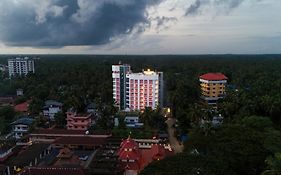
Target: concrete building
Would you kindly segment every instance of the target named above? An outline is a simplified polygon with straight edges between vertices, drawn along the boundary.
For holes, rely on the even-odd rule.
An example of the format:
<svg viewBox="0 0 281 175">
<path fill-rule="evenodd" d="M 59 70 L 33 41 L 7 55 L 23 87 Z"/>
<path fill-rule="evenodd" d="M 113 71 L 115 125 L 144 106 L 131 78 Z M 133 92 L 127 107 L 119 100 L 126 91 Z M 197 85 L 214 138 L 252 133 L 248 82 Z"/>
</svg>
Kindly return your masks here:
<svg viewBox="0 0 281 175">
<path fill-rule="evenodd" d="M 227 82 L 228 79 L 224 74 L 220 73 L 206 73 L 208 74 L 201 75 L 199 79 L 201 88 L 202 95 L 202 99 L 203 99 L 210 105 L 215 105 L 217 104 L 217 100 L 224 97 L 225 95 L 225 86 Z"/>
<path fill-rule="evenodd" d="M 8 62 L 8 66 L 9 74 L 10 78 L 17 75 L 22 76 L 24 76 L 28 74 L 29 73 L 35 73 L 35 71 L 34 60 L 28 57 L 15 57 L 17 58 L 9 59 Z"/>
<path fill-rule="evenodd" d="M 155 109 L 163 105 L 163 95 L 164 87 L 163 76 L 163 72 L 158 72 L 149 70 L 144 70 L 140 73 L 132 73 L 129 65 L 112 65 L 113 89 L 113 98 L 116 104 L 120 110 L 126 110 L 128 109 L 133 111 L 138 110 L 144 110 L 146 106 Z"/>
<path fill-rule="evenodd" d="M 10 124 L 14 126 L 13 127 L 14 136 L 16 139 L 20 139 L 24 134 L 28 133 L 30 127 L 34 121 L 34 119 L 26 117 L 22 117 L 24 118 L 21 118 L 17 120 Z"/>
<path fill-rule="evenodd" d="M 102 138 L 106 138 L 112 135 L 111 134 L 111 133 L 104 132 L 106 133 L 92 133 L 86 134 L 86 131 L 82 130 L 75 130 L 57 129 L 38 129 L 40 130 L 35 130 L 35 131 L 29 134 L 29 140 L 33 142 L 40 143 L 53 143 L 54 141 L 64 137 L 71 138 L 89 137 L 98 138 L 96 139 Z M 75 141 L 75 140 L 76 139 L 72 140 Z"/>
<path fill-rule="evenodd" d="M 84 131 L 88 130 L 91 125 L 92 119 L 91 121 L 92 114 L 77 114 L 76 112 L 68 111 L 67 113 L 66 111 L 67 117 L 67 129 L 70 130 L 84 130 Z"/>
<path fill-rule="evenodd" d="M 55 119 L 54 117 L 56 113 L 57 115 L 57 113 L 62 111 L 62 103 L 52 100 L 48 100 L 46 101 L 45 102 L 45 106 L 43 108 L 43 114 L 44 116 L 50 118 L 48 119 L 53 120 Z"/>
<path fill-rule="evenodd" d="M 126 81 L 127 83 L 126 75 L 130 73 L 131 71 L 130 65 L 124 64 L 121 64 L 117 65 L 112 65 L 112 69 L 113 87 L 113 98 L 116 104 L 119 108 L 119 109 L 123 110 L 127 108 L 126 103 Z"/>
<path fill-rule="evenodd" d="M 145 123 L 140 122 L 139 117 L 137 116 L 126 116 L 124 120 L 124 121 L 126 125 L 126 127 L 131 128 L 142 128 L 144 124 Z"/>
<path fill-rule="evenodd" d="M 23 96 L 24 94 L 23 89 L 17 89 L 16 91 L 16 95 L 19 96 Z"/>
</svg>

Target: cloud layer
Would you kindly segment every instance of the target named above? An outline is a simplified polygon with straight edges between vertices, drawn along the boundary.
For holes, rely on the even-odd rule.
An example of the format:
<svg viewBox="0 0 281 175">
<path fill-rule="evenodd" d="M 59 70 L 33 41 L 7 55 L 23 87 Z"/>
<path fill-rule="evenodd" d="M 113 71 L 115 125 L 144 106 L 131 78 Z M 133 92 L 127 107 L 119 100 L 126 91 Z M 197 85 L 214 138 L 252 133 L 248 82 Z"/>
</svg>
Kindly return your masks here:
<svg viewBox="0 0 281 175">
<path fill-rule="evenodd" d="M 202 12 L 202 11 L 206 6 L 214 8 L 218 11 L 222 11 L 227 13 L 233 9 L 239 6 L 244 0 L 195 0 L 195 2 L 193 3 L 186 9 L 185 16 L 197 15 Z M 258 0 L 256 1 L 261 1 L 259 0 Z"/>
<path fill-rule="evenodd" d="M 0 0 L 0 40 L 7 45 L 14 46 L 52 46 L 57 47 L 69 45 L 96 45 L 108 43 L 115 37 L 124 34 L 130 34 L 137 26 L 139 31 L 141 31 L 141 26 L 148 24 L 147 8 L 151 6 L 156 5 L 162 1 L 160 0 L 76 0 L 6 0 Z"/>
<path fill-rule="evenodd" d="M 206 7 L 215 8 L 219 10 L 223 10 L 227 12 L 234 8 L 239 6 L 244 0 L 186 0 L 182 1 L 168 0 L 0 0 L 0 41 L 6 45 L 11 46 L 46 47 L 80 46 L 81 45 L 100 45 L 109 43 L 113 40 L 121 36 L 125 36 L 137 33 L 142 33 L 147 27 L 154 27 L 157 32 L 167 29 L 170 25 L 174 25 L 178 20 L 175 16 L 167 16 L 160 14 L 157 16 L 149 17 L 148 9 L 151 7 L 156 7 L 163 2 L 173 2 L 181 7 L 187 7 L 183 16 L 192 16 L 200 14 Z"/>
</svg>

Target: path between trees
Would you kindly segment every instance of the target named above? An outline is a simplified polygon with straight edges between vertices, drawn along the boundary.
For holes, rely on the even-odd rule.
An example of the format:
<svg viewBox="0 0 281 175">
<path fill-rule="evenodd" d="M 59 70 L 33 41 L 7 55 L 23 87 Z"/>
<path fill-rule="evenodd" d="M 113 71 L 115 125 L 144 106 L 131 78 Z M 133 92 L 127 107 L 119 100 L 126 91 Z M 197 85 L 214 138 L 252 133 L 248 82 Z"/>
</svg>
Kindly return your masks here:
<svg viewBox="0 0 281 175">
<path fill-rule="evenodd" d="M 175 119 L 173 118 L 169 118 L 166 120 L 167 126 L 167 128 L 169 139 L 170 144 L 175 153 L 181 153 L 183 151 L 184 147 L 183 145 L 179 144 L 179 142 L 175 136 L 175 128 L 173 126 L 175 123 Z"/>
</svg>

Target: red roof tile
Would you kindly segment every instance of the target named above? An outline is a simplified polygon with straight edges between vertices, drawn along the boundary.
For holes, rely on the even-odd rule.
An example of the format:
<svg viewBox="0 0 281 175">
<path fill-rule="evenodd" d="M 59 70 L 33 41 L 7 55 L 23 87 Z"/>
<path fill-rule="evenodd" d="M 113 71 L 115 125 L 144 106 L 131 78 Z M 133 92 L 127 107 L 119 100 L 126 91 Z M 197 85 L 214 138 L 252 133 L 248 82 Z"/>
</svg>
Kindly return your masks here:
<svg viewBox="0 0 281 175">
<path fill-rule="evenodd" d="M 73 145 L 84 145 L 99 146 L 103 145 L 106 141 L 106 138 L 97 138 L 86 136 L 75 136 L 73 137 L 62 137 L 57 139 L 52 143 L 56 144 Z"/>
<path fill-rule="evenodd" d="M 159 160 L 164 158 L 165 156 L 165 150 L 164 146 L 163 146 L 159 144 L 153 144 L 151 148 L 152 156 L 154 157 L 151 157 L 155 160 Z"/>
<path fill-rule="evenodd" d="M 138 149 L 138 143 L 134 140 L 130 138 L 125 139 L 123 142 L 122 140 L 121 146 L 120 144 L 121 149 L 127 148 Z"/>
<path fill-rule="evenodd" d="M 14 108 L 16 112 L 27 112 L 28 110 L 29 103 L 27 102 L 23 102 L 25 103 L 21 103 L 15 106 Z"/>
<path fill-rule="evenodd" d="M 141 156 L 139 151 L 133 150 L 131 151 L 121 151 L 119 155 L 119 159 L 124 160 L 128 160 L 126 159 L 132 160 L 139 161 Z"/>
<path fill-rule="evenodd" d="M 83 172 L 82 168 L 71 168 L 53 167 L 28 167 L 30 168 L 26 168 L 22 174 L 23 175 L 85 175 L 84 170 Z"/>
<path fill-rule="evenodd" d="M 213 80 L 227 80 L 228 79 L 224 74 L 220 73 L 206 73 L 208 74 L 201 75 L 200 78 L 201 79 L 212 81 Z"/>
</svg>

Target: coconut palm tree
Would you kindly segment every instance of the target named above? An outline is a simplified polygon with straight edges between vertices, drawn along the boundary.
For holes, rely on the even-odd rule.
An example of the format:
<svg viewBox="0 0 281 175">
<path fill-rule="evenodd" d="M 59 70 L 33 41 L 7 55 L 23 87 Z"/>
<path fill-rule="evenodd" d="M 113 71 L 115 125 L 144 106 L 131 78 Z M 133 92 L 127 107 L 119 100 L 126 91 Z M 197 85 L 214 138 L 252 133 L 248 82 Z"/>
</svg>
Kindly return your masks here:
<svg viewBox="0 0 281 175">
<path fill-rule="evenodd" d="M 266 159 L 266 164 L 267 164 L 269 169 L 264 171 L 262 174 L 263 175 L 281 175 L 281 153 L 275 153 L 273 157 L 271 155 L 270 157 Z"/>
</svg>

